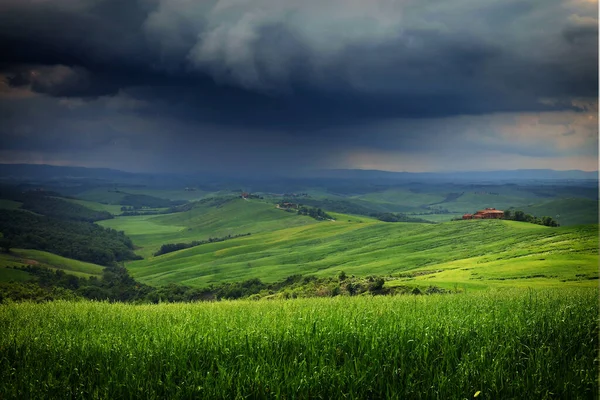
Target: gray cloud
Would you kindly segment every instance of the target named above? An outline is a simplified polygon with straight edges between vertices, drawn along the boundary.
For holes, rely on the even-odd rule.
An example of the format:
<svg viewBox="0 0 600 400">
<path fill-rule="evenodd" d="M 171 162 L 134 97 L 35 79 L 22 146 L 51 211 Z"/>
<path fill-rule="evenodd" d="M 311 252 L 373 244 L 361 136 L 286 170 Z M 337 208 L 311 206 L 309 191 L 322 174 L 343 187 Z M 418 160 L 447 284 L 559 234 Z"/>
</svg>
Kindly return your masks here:
<svg viewBox="0 0 600 400">
<path fill-rule="evenodd" d="M 597 37 L 594 33 L 595 15 L 583 7 L 566 7 L 564 1 L 494 1 L 483 4 L 471 0 L 430 2 L 378 0 L 372 2 L 332 0 L 325 3 L 313 0 L 301 2 L 270 0 L 236 1 L 205 1 L 167 0 L 119 2 L 112 0 L 47 2 L 7 1 L 0 5 L 0 35 L 24 62 L 79 65 L 101 75 L 108 68 L 125 75 L 137 69 L 139 73 L 159 73 L 166 80 L 173 76 L 209 76 L 218 81 L 251 90 L 288 93 L 298 86 L 321 90 L 344 89 L 356 93 L 405 93 L 407 86 L 424 96 L 438 90 L 460 93 L 465 84 L 499 91 L 498 81 L 532 95 L 542 90 L 556 95 L 581 90 L 578 84 L 568 87 L 569 80 L 579 79 L 592 83 L 598 79 L 592 72 L 598 61 L 589 55 L 597 51 Z M 565 74 L 565 85 L 554 85 L 554 79 Z"/>
<path fill-rule="evenodd" d="M 588 113 L 586 104 L 572 99 L 597 99 L 598 71 L 597 6 L 578 0 L 479 1 L 361 0 L 298 1 L 284 0 L 129 0 L 7 0 L 0 2 L 0 119 L 3 152 L 70 155 L 115 163 L 127 153 L 137 154 L 138 165 L 180 168 L 215 165 L 236 169 L 241 155 L 251 164 L 267 169 L 291 159 L 294 166 L 327 164 L 350 153 L 375 154 L 383 151 L 420 154 L 459 150 L 464 141 L 484 152 L 494 150 L 526 157 L 552 157 L 585 153 L 597 128 L 574 128 L 562 120 L 576 118 L 558 111 Z M 517 113 L 541 113 L 540 125 L 557 127 L 548 143 L 533 130 L 523 127 L 523 137 L 493 119 L 493 115 L 513 115 Z M 578 139 L 576 147 L 565 141 Z"/>
</svg>

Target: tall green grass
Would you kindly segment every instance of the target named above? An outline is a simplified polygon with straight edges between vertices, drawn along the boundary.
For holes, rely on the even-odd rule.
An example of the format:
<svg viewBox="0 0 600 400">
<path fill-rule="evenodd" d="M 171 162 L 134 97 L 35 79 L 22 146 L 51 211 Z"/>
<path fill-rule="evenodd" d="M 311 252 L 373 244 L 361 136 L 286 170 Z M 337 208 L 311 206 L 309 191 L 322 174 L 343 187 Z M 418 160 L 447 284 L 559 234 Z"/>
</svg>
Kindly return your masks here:
<svg viewBox="0 0 600 400">
<path fill-rule="evenodd" d="M 8 304 L 0 307 L 0 398 L 212 398 L 417 398 L 462 399 L 474 397 L 491 399 L 598 398 L 598 290 L 566 290 L 548 291 L 512 290 L 437 296 L 374 297 L 253 302 L 247 301 L 147 306 L 85 302 L 80 303 Z"/>
</svg>

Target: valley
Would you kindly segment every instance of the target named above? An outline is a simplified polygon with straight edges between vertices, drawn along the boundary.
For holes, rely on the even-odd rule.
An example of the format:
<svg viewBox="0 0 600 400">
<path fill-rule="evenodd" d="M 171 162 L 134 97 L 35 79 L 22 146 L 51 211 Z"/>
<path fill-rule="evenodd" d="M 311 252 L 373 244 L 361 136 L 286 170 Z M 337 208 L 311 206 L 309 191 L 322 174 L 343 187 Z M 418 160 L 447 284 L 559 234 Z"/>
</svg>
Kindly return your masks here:
<svg viewBox="0 0 600 400">
<path fill-rule="evenodd" d="M 410 183 L 336 180 L 300 182 L 208 182 L 160 186 L 140 183 L 78 184 L 69 181 L 0 186 L 0 330 L 0 398 L 52 398 L 75 393 L 98 398 L 135 398 L 141 393 L 150 398 L 241 398 L 241 393 L 259 398 L 279 398 L 293 392 L 300 398 L 342 396 L 371 399 L 373 393 L 410 398 L 488 398 L 547 397 L 550 391 L 558 397 L 597 398 L 599 243 L 597 183 L 583 182 L 459 183 Z M 505 210 L 502 219 L 463 219 L 463 215 L 489 207 Z"/>
</svg>

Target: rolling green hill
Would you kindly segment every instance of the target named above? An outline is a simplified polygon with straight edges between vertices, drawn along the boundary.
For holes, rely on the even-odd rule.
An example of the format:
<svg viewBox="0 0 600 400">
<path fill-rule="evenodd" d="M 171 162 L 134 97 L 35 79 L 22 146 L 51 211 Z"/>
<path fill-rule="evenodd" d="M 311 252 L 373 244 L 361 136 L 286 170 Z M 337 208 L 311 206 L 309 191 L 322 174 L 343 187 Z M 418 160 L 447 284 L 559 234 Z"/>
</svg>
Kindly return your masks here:
<svg viewBox="0 0 600 400">
<path fill-rule="evenodd" d="M 555 285 L 566 279 L 574 285 L 597 285 L 598 241 L 598 226 L 594 225 L 563 228 L 552 228 L 510 221 L 460 221 L 434 225 L 407 223 L 351 222 L 341 219 L 334 222 L 324 222 L 282 229 L 217 243 L 208 244 L 138 261 L 127 263 L 128 268 L 135 278 L 152 285 L 180 283 L 192 286 L 205 286 L 211 283 L 259 278 L 269 283 L 294 274 L 313 274 L 331 277 L 341 271 L 359 276 L 373 275 L 394 275 L 395 283 L 425 285 L 439 283 L 445 286 L 456 283 L 476 288 L 526 281 L 536 285 Z M 423 275 L 412 276 L 409 272 L 426 271 Z M 430 270 L 438 271 L 434 276 Z M 469 269 L 480 268 L 479 272 Z"/>
<path fill-rule="evenodd" d="M 537 216 L 541 216 L 545 215 L 550 216 L 558 220 L 560 224 L 564 226 L 570 225 L 598 223 L 599 202 L 595 200 L 579 198 L 569 198 L 565 199 L 551 200 L 545 202 L 527 205 L 519 208 L 526 212 Z"/>
<path fill-rule="evenodd" d="M 555 186 L 481 185 L 416 185 L 399 187 L 383 188 L 374 187 L 366 193 L 343 195 L 307 190 L 309 197 L 300 201 L 332 211 L 356 214 L 369 214 L 375 212 L 399 212 L 437 222 L 449 221 L 466 213 L 471 213 L 486 207 L 494 207 L 500 209 L 519 209 L 538 216 L 549 216 L 562 215 L 562 225 L 572 225 L 598 222 L 598 200 L 593 190 Z"/>
<path fill-rule="evenodd" d="M 413 223 L 384 223 L 371 218 L 332 212 L 337 221 L 320 221 L 276 208 L 273 199 L 242 199 L 229 192 L 176 207 L 179 212 L 157 215 L 122 216 L 99 222 L 102 226 L 125 232 L 133 241 L 136 253 L 146 259 L 127 263 L 128 271 L 141 282 L 157 286 L 175 283 L 202 288 L 212 283 L 235 282 L 258 278 L 265 282 L 274 282 L 295 274 L 310 274 L 330 278 L 343 270 L 346 274 L 364 277 L 371 275 L 387 276 L 386 286 L 438 286 L 448 288 L 482 289 L 492 286 L 593 286 L 597 284 L 598 240 L 597 225 L 564 227 L 571 224 L 596 222 L 598 200 L 582 198 L 543 199 L 547 194 L 506 185 L 493 190 L 474 187 L 451 192 L 444 188 L 415 190 L 404 188 L 393 188 L 375 192 L 345 195 L 325 194 L 314 201 L 337 205 L 343 209 L 391 209 L 421 214 L 431 211 L 427 206 L 450 210 L 452 214 L 418 215 L 441 223 L 436 225 Z M 552 228 L 510 221 L 466 221 L 444 222 L 450 218 L 486 206 L 502 208 L 514 207 L 538 216 L 561 214 L 561 228 Z M 152 256 L 164 244 L 185 243 L 249 234 L 251 235 L 213 243 L 208 243 L 158 256 Z M 68 200 L 95 210 L 116 213 L 121 207 L 83 200 Z M 123 195 L 104 188 L 95 194 Z M 298 202 L 309 202 L 311 198 L 301 198 Z M 158 199 L 159 192 L 151 192 Z"/>
<path fill-rule="evenodd" d="M 127 195 L 141 195 L 150 196 L 162 199 L 173 200 L 183 200 L 192 201 L 197 200 L 205 196 L 208 193 L 200 190 L 187 191 L 182 188 L 181 190 L 144 188 L 136 187 L 119 186 L 117 192 L 114 188 L 102 187 L 90 188 L 75 194 L 77 198 L 88 201 L 110 204 L 120 204 Z"/>
<path fill-rule="evenodd" d="M 209 199 L 196 203 L 191 210 L 174 214 L 147 216 L 119 217 L 112 220 L 100 221 L 102 226 L 124 231 L 134 242 L 138 248 L 137 253 L 145 257 L 149 257 L 160 248 L 161 244 L 199 240 L 204 240 L 210 237 L 219 237 L 249 233 L 253 235 L 262 232 L 269 232 L 292 227 L 316 224 L 315 220 L 307 216 L 301 216 L 278 209 L 272 204 L 257 200 L 246 200 L 239 198 Z"/>
<path fill-rule="evenodd" d="M 13 280 L 22 281 L 31 279 L 31 276 L 25 272 L 11 268 L 15 266 L 21 267 L 29 265 L 37 265 L 55 270 L 62 270 L 69 274 L 87 278 L 94 276 L 98 277 L 102 275 L 104 267 L 99 265 L 71 259 L 47 252 L 35 250 L 16 249 L 12 249 L 10 254 L 0 253 L 0 281 L 5 282 Z"/>
</svg>

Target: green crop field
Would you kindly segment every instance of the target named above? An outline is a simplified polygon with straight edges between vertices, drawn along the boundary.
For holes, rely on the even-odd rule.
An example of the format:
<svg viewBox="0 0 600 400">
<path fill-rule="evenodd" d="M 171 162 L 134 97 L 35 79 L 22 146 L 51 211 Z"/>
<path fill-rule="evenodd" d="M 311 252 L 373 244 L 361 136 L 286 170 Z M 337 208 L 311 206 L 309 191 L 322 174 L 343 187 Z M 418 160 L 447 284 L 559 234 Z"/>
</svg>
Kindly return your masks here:
<svg viewBox="0 0 600 400">
<path fill-rule="evenodd" d="M 457 283 L 466 286 L 481 288 L 518 283 L 553 286 L 563 281 L 582 286 L 597 286 L 598 244 L 598 225 L 554 228 L 512 221 L 458 221 L 435 225 L 411 223 L 386 223 L 365 219 L 340 218 L 340 213 L 336 222 L 325 221 L 302 226 L 271 231 L 217 243 L 207 244 L 126 264 L 132 275 L 141 281 L 153 285 L 180 283 L 192 286 L 203 286 L 224 281 L 238 281 L 255 278 L 268 282 L 279 280 L 294 274 L 314 274 L 320 276 L 333 276 L 342 270 L 349 274 L 364 276 L 372 274 L 397 276 L 408 271 L 429 270 L 442 271 L 433 275 L 401 278 L 408 285 L 425 285 L 437 283 L 447 286 Z"/>
<path fill-rule="evenodd" d="M 134 305 L 87 302 L 0 304 L 0 395 L 4 399 L 43 398 L 200 398 L 223 399 L 262 398 L 338 398 L 485 399 L 558 398 L 589 399 L 598 398 L 598 289 L 532 291 L 513 289 L 465 294 L 422 296 L 364 297 L 255 302 L 249 301 L 159 305 Z"/>
<path fill-rule="evenodd" d="M 162 244 L 198 240 L 204 240 L 210 237 L 220 237 L 232 235 L 273 231 L 289 227 L 309 225 L 317 222 L 308 216 L 300 216 L 277 209 L 272 204 L 256 200 L 245 200 L 237 198 L 216 207 L 199 205 L 191 210 L 186 212 L 165 215 L 122 217 L 99 222 L 102 226 L 124 231 L 140 249 L 136 252 L 145 257 L 149 257 L 159 249 Z"/>
<path fill-rule="evenodd" d="M 49 268 L 55 270 L 62 270 L 67 273 L 81 277 L 100 276 L 104 268 L 99 265 L 71 259 L 43 251 L 18 249 L 11 249 L 10 254 L 0 253 L 0 281 L 6 282 L 13 280 L 27 280 L 32 277 L 25 272 L 12 269 L 11 267 L 16 266 L 21 267 L 29 265 L 37 265 Z"/>
</svg>

